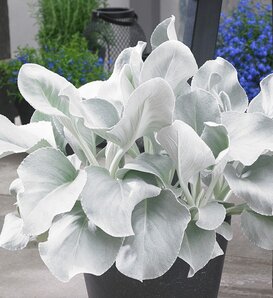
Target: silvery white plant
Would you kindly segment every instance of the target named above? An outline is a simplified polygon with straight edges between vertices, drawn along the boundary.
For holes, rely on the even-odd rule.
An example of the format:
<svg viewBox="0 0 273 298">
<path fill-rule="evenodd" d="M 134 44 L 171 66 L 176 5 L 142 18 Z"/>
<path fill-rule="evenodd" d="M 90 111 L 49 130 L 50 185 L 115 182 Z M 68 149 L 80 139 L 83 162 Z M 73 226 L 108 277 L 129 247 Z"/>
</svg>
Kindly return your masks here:
<svg viewBox="0 0 273 298">
<path fill-rule="evenodd" d="M 61 281 L 67 281 L 78 273 L 91 273 L 100 276 L 115 263 L 118 270 L 125 275 L 138 280 L 152 279 L 163 275 L 179 257 L 190 265 L 189 278 L 211 260 L 224 253 L 216 241 L 217 232 L 229 241 L 232 237 L 232 229 L 225 219 L 229 215 L 240 214 L 242 229 L 251 242 L 264 249 L 273 250 L 273 74 L 261 81 L 261 91 L 248 106 L 248 100 L 245 92 L 238 82 L 236 69 L 222 57 L 207 62 L 199 69 L 189 48 L 177 40 L 174 25 L 174 16 L 160 23 L 152 34 L 151 41 L 153 51 L 144 63 L 141 58 L 146 43 L 140 42 L 134 47 L 124 49 L 116 60 L 113 73 L 107 81 L 91 82 L 77 89 L 65 79 L 39 65 L 25 64 L 19 72 L 18 83 L 21 94 L 36 110 L 29 125 L 15 126 L 5 116 L 0 116 L 0 158 L 15 153 L 25 152 L 29 154 L 18 167 L 18 178 L 11 184 L 10 193 L 17 198 L 16 211 L 6 215 L 0 239 L 0 246 L 12 250 L 22 249 L 33 239 L 39 242 L 40 256 L 51 272 Z M 143 136 L 145 152 L 140 153 L 136 141 Z M 67 157 L 65 148 L 68 143 L 76 153 Z M 99 150 L 96 146 L 104 140 L 108 141 L 106 147 Z M 236 195 L 238 203 L 228 202 L 232 193 Z"/>
</svg>

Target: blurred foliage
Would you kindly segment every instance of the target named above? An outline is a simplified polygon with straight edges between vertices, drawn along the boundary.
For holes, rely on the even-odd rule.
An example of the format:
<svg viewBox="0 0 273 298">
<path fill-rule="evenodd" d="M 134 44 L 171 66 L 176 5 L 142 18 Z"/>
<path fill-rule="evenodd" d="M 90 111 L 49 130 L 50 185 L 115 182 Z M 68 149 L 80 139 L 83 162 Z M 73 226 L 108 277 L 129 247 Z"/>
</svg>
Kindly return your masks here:
<svg viewBox="0 0 273 298">
<path fill-rule="evenodd" d="M 76 34 L 71 37 L 69 42 L 61 45 L 58 42 L 54 41 L 49 42 L 39 50 L 34 49 L 29 47 L 19 48 L 14 59 L 6 61 L 0 61 L 0 88 L 7 88 L 9 95 L 15 100 L 22 100 L 22 98 L 17 87 L 17 78 L 20 67 L 26 63 L 37 63 L 55 72 L 64 77 L 73 84 L 78 87 L 88 82 L 96 80 L 105 80 L 108 76 L 104 69 L 103 63 L 103 59 L 98 57 L 97 54 L 92 53 L 88 50 L 86 39 Z"/>
<path fill-rule="evenodd" d="M 103 0 L 38 0 L 36 11 L 36 17 L 40 28 L 38 34 L 38 41 L 41 46 L 47 45 L 49 40 L 58 42 L 61 44 L 69 42 L 70 38 L 76 33 L 82 34 L 87 24 L 90 20 L 92 14 L 92 10 L 97 8 L 102 5 L 105 6 L 107 1 Z"/>
</svg>

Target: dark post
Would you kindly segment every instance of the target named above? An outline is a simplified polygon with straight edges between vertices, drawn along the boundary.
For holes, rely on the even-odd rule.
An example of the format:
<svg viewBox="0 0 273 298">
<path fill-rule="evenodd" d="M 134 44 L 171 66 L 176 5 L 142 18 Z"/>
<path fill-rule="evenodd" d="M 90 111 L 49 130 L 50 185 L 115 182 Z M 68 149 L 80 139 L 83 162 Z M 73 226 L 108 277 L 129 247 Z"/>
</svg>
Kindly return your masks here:
<svg viewBox="0 0 273 298">
<path fill-rule="evenodd" d="M 0 0 L 0 59 L 5 59 L 10 58 L 10 41 L 9 28 L 9 24 L 8 7 L 7 0 Z"/>
<path fill-rule="evenodd" d="M 213 58 L 214 56 L 217 39 L 222 3 L 222 0 L 198 0 L 196 12 L 194 28 L 191 47 L 193 53 L 196 59 L 199 66 L 200 66 L 208 60 Z"/>
</svg>

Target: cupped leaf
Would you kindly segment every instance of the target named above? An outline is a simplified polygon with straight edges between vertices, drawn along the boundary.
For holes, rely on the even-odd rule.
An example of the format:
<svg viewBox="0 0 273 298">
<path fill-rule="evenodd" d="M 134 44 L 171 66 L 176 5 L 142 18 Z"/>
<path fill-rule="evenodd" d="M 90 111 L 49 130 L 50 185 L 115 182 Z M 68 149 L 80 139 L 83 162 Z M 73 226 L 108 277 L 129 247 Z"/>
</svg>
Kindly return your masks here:
<svg viewBox="0 0 273 298">
<path fill-rule="evenodd" d="M 117 173 L 117 177 L 121 179 L 130 171 L 134 171 L 143 172 L 147 173 L 152 174 L 159 178 L 163 185 L 166 186 L 170 185 L 172 177 L 173 168 L 173 164 L 171 159 L 167 156 L 162 155 L 158 154 L 153 155 L 153 154 L 144 153 L 137 156 L 133 161 L 128 163 L 121 169 Z"/>
<path fill-rule="evenodd" d="M 195 60 L 193 55 L 188 47 L 182 43 L 178 41 L 174 40 L 170 40 L 165 42 L 160 45 L 148 56 L 143 65 L 142 70 L 140 76 L 140 81 L 143 82 L 147 81 L 153 78 L 159 77 L 165 79 L 170 85 L 176 94 L 176 90 L 182 83 L 186 83 L 188 79 L 192 77 L 196 72 L 198 68 Z"/>
<path fill-rule="evenodd" d="M 172 15 L 171 17 L 166 19 L 157 25 L 153 32 L 151 36 L 150 41 L 152 48 L 153 49 L 154 49 L 166 41 L 171 40 L 177 40 L 177 36 L 175 28 L 175 16 Z"/>
<path fill-rule="evenodd" d="M 48 230 L 54 217 L 59 214 L 70 211 L 73 207 L 81 192 L 86 182 L 86 173 L 83 171 L 77 171 L 71 163 L 59 150 L 47 148 L 38 150 L 24 159 L 17 171 L 24 187 L 24 191 L 18 195 L 18 204 L 21 216 L 24 222 L 24 233 L 32 235 L 38 235 Z"/>
<path fill-rule="evenodd" d="M 163 190 L 158 197 L 146 199 L 137 205 L 133 213 L 132 222 L 135 235 L 126 237 L 118 254 L 116 262 L 116 266 L 120 272 L 134 279 L 143 280 L 156 278 L 168 271 L 175 261 L 178 256 L 182 241 L 184 232 L 190 219 L 190 215 L 187 208 L 178 203 L 174 195 L 169 190 Z"/>
<path fill-rule="evenodd" d="M 17 250 L 22 249 L 26 247 L 29 241 L 30 237 L 27 235 L 23 233 L 23 221 L 20 217 L 15 214 L 11 213 L 10 213 L 5 216 L 5 218 L 4 223 L 0 237 L 0 247 L 2 247 L 9 250 Z"/>
<path fill-rule="evenodd" d="M 226 129 L 223 125 L 211 122 L 206 122 L 201 137 L 203 141 L 207 144 L 212 151 L 216 159 L 221 157 L 220 153 L 228 149 L 229 147 L 229 138 L 227 129 Z"/>
<path fill-rule="evenodd" d="M 123 180 L 117 180 L 111 177 L 108 171 L 103 168 L 90 166 L 90 167 L 86 168 L 87 176 L 87 182 L 82 193 L 82 206 L 89 219 L 97 226 L 109 234 L 116 237 L 122 237 L 132 235 L 134 234 L 131 223 L 132 211 L 138 203 L 147 198 L 157 196 L 160 192 L 160 188 L 145 182 L 141 179 L 136 177 Z"/>
<path fill-rule="evenodd" d="M 104 81 L 96 81 L 86 84 L 79 88 L 80 96 L 86 99 L 97 98 L 101 98 L 110 102 L 120 111 L 121 111 L 124 104 L 123 99 L 125 102 L 129 99 L 123 98 L 121 86 L 121 81 L 122 77 L 128 75 L 122 71 L 125 65 L 129 65 L 132 78 L 132 83 L 135 88 L 139 83 L 139 77 L 143 62 L 142 59 L 142 53 L 147 43 L 142 42 L 138 42 L 138 44 L 134 47 L 127 48 L 121 52 L 117 59 L 115 63 L 113 72 L 111 76 L 108 80 Z"/>
<path fill-rule="evenodd" d="M 230 241 L 233 237 L 233 232 L 230 224 L 224 221 L 216 230 L 216 233 L 220 234 L 222 236 L 227 240 Z"/>
<path fill-rule="evenodd" d="M 191 177 L 208 167 L 215 163 L 215 159 L 209 147 L 205 143 L 189 125 L 181 121 L 176 120 L 172 125 L 161 129 L 158 133 L 157 136 L 158 141 L 167 152 L 172 159 L 177 168 L 179 179 L 181 183 L 183 182 L 186 186 L 189 181 Z"/>
<path fill-rule="evenodd" d="M 17 126 L 12 123 L 9 119 L 2 115 L 0 115 L 0 158 L 7 156 L 14 153 L 20 153 L 25 152 L 29 153 L 43 147 L 56 147 L 56 145 L 53 133 L 51 124 L 48 122 L 44 122 L 32 123 L 25 125 Z"/>
<path fill-rule="evenodd" d="M 192 127 L 196 131 L 198 135 L 201 135 L 203 131 L 205 126 L 205 122 L 212 121 L 210 122 L 221 123 L 220 110 L 218 105 L 217 100 L 212 94 L 204 90 L 201 89 L 197 89 L 189 93 L 181 96 L 177 98 L 175 105 L 175 119 L 183 121 Z"/>
<path fill-rule="evenodd" d="M 60 91 L 67 86 L 71 85 L 66 79 L 51 71 L 42 66 L 35 64 L 24 64 L 21 68 L 18 75 L 18 87 L 22 95 L 25 99 L 31 105 L 37 110 L 45 114 L 60 116 L 67 115 L 68 111 L 68 102 L 58 96 Z"/>
<path fill-rule="evenodd" d="M 181 248 L 179 255 L 179 257 L 190 265 L 190 269 L 187 277 L 192 277 L 195 273 L 206 265 L 210 260 L 213 256 L 216 239 L 216 235 L 214 231 L 204 230 L 196 226 L 194 222 L 191 222 L 186 229 Z"/>
<path fill-rule="evenodd" d="M 210 202 L 204 206 L 198 208 L 198 219 L 196 222 L 196 226 L 205 230 L 214 230 L 218 228 L 224 221 L 226 216 L 226 211 L 223 205 L 218 203 L 214 201 L 215 202 Z"/>
<path fill-rule="evenodd" d="M 135 47 L 130 47 L 123 50 L 119 55 L 115 62 L 114 68 L 112 76 L 116 76 L 121 73 L 122 70 L 125 65 L 129 65 L 132 71 L 134 85 L 136 86 L 138 83 L 139 77 L 142 67 L 143 63 L 142 58 L 142 54 L 146 46 L 146 43 L 142 41 L 139 41 Z"/>
<path fill-rule="evenodd" d="M 227 165 L 224 174 L 227 181 L 231 189 L 237 196 L 242 198 L 248 203 L 249 207 L 258 213 L 265 215 L 273 215 L 273 203 L 272 199 L 273 187 L 273 157 L 264 155 L 260 156 L 256 162 L 250 166 L 245 167 L 241 173 L 238 173 L 234 167 L 230 165 Z"/>
<path fill-rule="evenodd" d="M 222 123 L 227 129 L 230 140 L 230 145 L 229 152 L 230 160 L 240 161 L 243 165 L 249 165 L 253 164 L 262 153 L 266 150 L 273 150 L 273 140 L 272 136 L 273 126 L 273 120 L 260 113 L 245 113 L 231 112 L 227 112 L 222 114 Z"/>
<path fill-rule="evenodd" d="M 162 78 L 154 78 L 140 85 L 131 95 L 125 108 L 122 118 L 107 134 L 111 141 L 117 144 L 125 151 L 129 149 L 137 139 L 143 136 L 151 134 L 165 126 L 170 125 L 172 122 L 175 98 L 173 92 L 168 84 Z"/>
<path fill-rule="evenodd" d="M 264 216 L 256 213 L 256 212 L 246 210 L 242 213 L 241 218 L 241 226 L 244 233 L 251 242 L 255 245 L 264 249 L 271 250 L 273 250 L 273 216 Z"/>
<path fill-rule="evenodd" d="M 237 72 L 233 65 L 226 60 L 220 57 L 216 59 L 207 61 L 204 65 L 200 67 L 198 71 L 194 76 L 192 82 L 192 89 L 201 88 L 206 90 L 212 93 L 217 99 L 222 111 L 227 111 L 229 110 L 243 112 L 246 110 L 248 103 L 248 99 L 246 93 L 240 84 L 238 80 Z"/>
<path fill-rule="evenodd" d="M 82 273 L 88 273 L 96 275 L 101 275 L 113 265 L 121 245 L 122 239 L 109 236 L 87 219 L 78 203 L 71 212 L 65 214 L 56 220 L 55 220 L 50 229 L 48 240 L 39 244 L 39 250 L 41 258 L 55 277 L 64 282 L 68 281 L 77 274 Z"/>
<path fill-rule="evenodd" d="M 249 113 L 257 112 L 261 112 L 265 114 L 267 116 L 271 118 L 273 118 L 273 99 L 272 101 L 273 95 L 273 74 L 270 74 L 261 81 L 260 84 L 261 91 L 260 92 L 256 97 L 252 99 L 249 105 L 248 110 Z"/>
</svg>

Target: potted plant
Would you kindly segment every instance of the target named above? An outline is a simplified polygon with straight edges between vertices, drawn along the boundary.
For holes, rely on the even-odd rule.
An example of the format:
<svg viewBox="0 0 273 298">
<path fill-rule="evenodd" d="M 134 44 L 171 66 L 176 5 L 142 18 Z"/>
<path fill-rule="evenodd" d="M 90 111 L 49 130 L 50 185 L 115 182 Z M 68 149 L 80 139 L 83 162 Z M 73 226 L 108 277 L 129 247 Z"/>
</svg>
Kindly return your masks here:
<svg viewBox="0 0 273 298">
<path fill-rule="evenodd" d="M 3 116 L 0 117 L 0 156 L 21 152 L 29 153 L 18 168 L 18 178 L 10 185 L 10 193 L 17 198 L 16 211 L 6 216 L 0 239 L 0 246 L 12 250 L 24 248 L 30 240 L 38 240 L 40 256 L 51 272 L 60 280 L 66 282 L 79 273 L 85 273 L 86 279 L 92 286 L 87 285 L 90 297 L 109 297 L 106 290 L 111 288 L 111 297 L 164 297 L 172 297 L 192 297 L 217 297 L 222 265 L 215 265 L 223 252 L 216 237 L 217 233 L 227 240 L 232 239 L 232 231 L 227 216 L 241 215 L 242 229 L 251 242 L 262 248 L 271 250 L 273 246 L 272 185 L 273 115 L 270 85 L 273 79 L 272 74 L 261 82 L 261 93 L 248 105 L 246 93 L 238 82 L 236 69 L 221 57 L 207 62 L 199 69 L 189 48 L 177 40 L 174 25 L 174 16 L 158 24 L 151 37 L 153 51 L 143 63 L 141 56 L 146 44 L 140 41 L 135 47 L 125 49 L 116 60 L 113 73 L 108 80 L 88 83 L 78 89 L 62 77 L 37 64 L 24 64 L 18 73 L 18 84 L 21 94 L 36 110 L 29 125 L 16 127 Z M 214 278 L 207 274 L 201 274 L 193 286 L 192 281 L 203 267 L 211 264 L 217 267 L 218 276 L 213 290 L 206 284 Z M 145 152 L 140 153 L 135 141 L 143 137 Z M 243 203 L 229 202 L 232 192 L 243 199 Z M 67 156 L 65 149 L 68 142 L 76 154 Z M 96 145 L 103 139 L 107 141 L 106 147 L 98 151 Z M 169 272 L 174 272 L 182 278 L 185 271 L 189 278 L 179 279 Z"/>
</svg>

